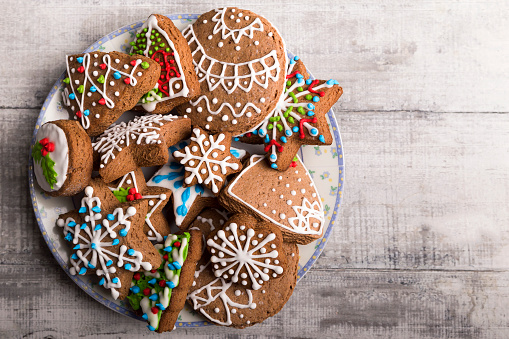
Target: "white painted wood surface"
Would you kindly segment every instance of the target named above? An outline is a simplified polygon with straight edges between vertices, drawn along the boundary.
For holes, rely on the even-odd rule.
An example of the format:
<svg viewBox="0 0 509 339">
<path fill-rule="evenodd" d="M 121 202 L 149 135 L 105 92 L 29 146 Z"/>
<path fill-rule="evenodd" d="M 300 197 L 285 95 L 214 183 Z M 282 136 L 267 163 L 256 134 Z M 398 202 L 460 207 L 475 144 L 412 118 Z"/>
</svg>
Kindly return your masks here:
<svg viewBox="0 0 509 339">
<path fill-rule="evenodd" d="M 232 336 L 382 338 L 509 338 L 509 19 L 509 1 L 447 1 L 334 1 L 279 1 L 259 0 L 229 2 L 262 13 L 282 31 L 289 49 L 301 56 L 316 77 L 339 79 L 346 94 L 335 107 L 346 152 L 346 184 L 340 218 L 322 256 L 299 285 L 283 312 L 262 324 L 243 330 L 214 327 L 176 331 L 175 335 L 197 338 Z M 3 15 L 0 21 L 0 153 L 3 159 L 0 169 L 0 338 L 68 338 L 153 337 L 142 324 L 103 308 L 71 282 L 52 257 L 37 228 L 28 194 L 27 163 L 31 134 L 43 100 L 64 68 L 62 61 L 65 54 L 83 50 L 96 39 L 121 26 L 147 17 L 151 13 L 200 13 L 216 7 L 216 1 L 18 1 L 0 0 Z"/>
</svg>

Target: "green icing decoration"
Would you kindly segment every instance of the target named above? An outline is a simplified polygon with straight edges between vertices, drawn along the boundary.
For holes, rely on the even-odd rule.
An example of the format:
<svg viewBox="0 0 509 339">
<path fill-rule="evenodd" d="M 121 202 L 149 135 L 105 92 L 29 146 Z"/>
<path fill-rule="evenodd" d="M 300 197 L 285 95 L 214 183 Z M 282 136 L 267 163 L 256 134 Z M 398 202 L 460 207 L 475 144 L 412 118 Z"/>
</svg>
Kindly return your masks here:
<svg viewBox="0 0 509 339">
<path fill-rule="evenodd" d="M 122 202 L 127 202 L 127 195 L 130 193 L 128 192 L 130 188 L 129 186 L 127 189 L 125 189 L 121 187 L 117 190 L 112 191 L 112 192 L 115 196 L 119 202 L 124 203 Z"/>
<path fill-rule="evenodd" d="M 97 83 L 98 82 L 102 84 L 104 84 L 105 80 L 104 76 L 103 75 L 99 75 L 101 76 L 97 79 Z"/>
<path fill-rule="evenodd" d="M 148 62 L 144 61 L 141 63 L 141 67 L 144 69 L 148 69 L 150 66 L 150 64 Z"/>
<path fill-rule="evenodd" d="M 68 77 L 63 80 L 63 81 L 65 84 L 69 84 L 70 83 L 70 79 Z"/>
<path fill-rule="evenodd" d="M 55 163 L 50 157 L 50 153 L 48 153 L 43 157 L 41 152 L 43 145 L 38 142 L 32 147 L 32 155 L 34 162 L 40 165 L 43 171 L 44 176 L 51 189 L 53 189 L 53 185 L 57 183 L 57 174 L 54 168 Z"/>
<path fill-rule="evenodd" d="M 147 283 L 155 277 L 147 275 L 143 272 L 137 272 L 141 275 L 139 280 L 133 279 L 132 284 L 140 289 L 138 293 L 133 293 L 131 288 L 130 294 L 126 298 L 129 302 L 131 306 L 135 311 L 141 309 L 141 301 L 144 297 L 148 297 L 144 295 L 143 291 L 148 288 L 151 290 L 149 296 L 151 295 L 153 290 L 158 294 L 163 291 L 166 285 L 162 286 L 159 285 L 159 281 L 163 280 L 168 281 L 165 275 L 164 268 L 168 263 L 168 261 L 163 259 L 161 266 L 157 269 L 157 273 L 159 273 L 160 277 L 156 278 L 156 282 L 154 285 Z M 182 239 L 187 238 L 187 244 L 183 252 L 183 263 L 184 265 L 187 258 L 190 238 L 190 233 L 186 232 L 184 234 L 178 235 L 176 240 L 172 242 L 171 246 L 173 247 L 172 252 L 166 252 L 162 249 L 158 249 L 161 256 L 168 254 L 168 258 L 171 258 L 173 251 L 178 251 L 178 248 L 174 247 L 173 244 L 178 241 L 182 244 Z M 158 325 L 163 311 L 159 310 L 158 315 Z M 181 269 L 173 270 L 175 271 L 180 280 L 180 275 Z M 172 289 L 169 289 L 169 293 L 168 298 L 171 303 L 171 295 Z M 152 306 L 153 306 L 160 301 L 151 301 Z M 158 330 L 158 326 L 154 329 Z"/>
<path fill-rule="evenodd" d="M 80 94 L 83 93 L 84 89 L 84 87 L 85 86 L 81 85 L 77 88 L 77 90 Z"/>
</svg>

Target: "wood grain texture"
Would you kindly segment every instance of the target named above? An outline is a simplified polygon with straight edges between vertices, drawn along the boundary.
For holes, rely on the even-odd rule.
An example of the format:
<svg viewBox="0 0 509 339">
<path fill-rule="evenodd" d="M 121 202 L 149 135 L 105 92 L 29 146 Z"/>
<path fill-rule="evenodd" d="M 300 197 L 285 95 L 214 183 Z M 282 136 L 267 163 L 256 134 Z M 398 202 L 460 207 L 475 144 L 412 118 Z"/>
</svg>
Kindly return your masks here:
<svg viewBox="0 0 509 339">
<path fill-rule="evenodd" d="M 180 329 L 174 334 L 194 338 L 232 337 L 431 338 L 509 338 L 509 245 L 509 114 L 509 86 L 508 1 L 416 1 L 404 0 L 366 2 L 358 0 L 290 1 L 249 0 L 229 2 L 263 14 L 280 29 L 290 50 L 300 55 L 316 77 L 339 79 L 346 93 L 335 107 L 344 143 L 346 170 L 344 200 L 338 221 L 322 256 L 299 284 L 286 307 L 277 316 L 244 331 L 225 328 Z M 146 18 L 151 13 L 201 13 L 217 6 L 215 1 L 70 1 L 0 1 L 4 14 L 0 23 L 0 127 L 0 153 L 3 159 L 0 171 L 0 338 L 71 338 L 154 337 L 142 324 L 108 310 L 79 289 L 57 265 L 39 232 L 29 197 L 27 167 L 30 139 L 42 102 L 63 69 L 64 54 L 83 50 L 96 39 L 125 24 Z"/>
</svg>

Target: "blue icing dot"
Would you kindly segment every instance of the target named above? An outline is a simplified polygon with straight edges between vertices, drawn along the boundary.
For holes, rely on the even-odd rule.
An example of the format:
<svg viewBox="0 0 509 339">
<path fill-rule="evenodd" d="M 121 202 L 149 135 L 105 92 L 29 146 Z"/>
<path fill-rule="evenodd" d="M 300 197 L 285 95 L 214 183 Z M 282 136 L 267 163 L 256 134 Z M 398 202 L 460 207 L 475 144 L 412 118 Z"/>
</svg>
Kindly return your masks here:
<svg viewBox="0 0 509 339">
<path fill-rule="evenodd" d="M 320 100 L 321 99 L 317 96 L 314 96 L 313 98 L 313 102 L 319 102 Z"/>
<path fill-rule="evenodd" d="M 88 265 L 89 268 L 93 269 L 96 267 L 90 263 Z"/>
<path fill-rule="evenodd" d="M 323 135 L 321 135 L 320 134 L 319 139 L 322 143 L 325 143 L 325 139 Z"/>
<path fill-rule="evenodd" d="M 258 133 L 258 131 L 256 129 L 252 131 L 252 134 L 257 135 Z"/>
<path fill-rule="evenodd" d="M 326 82 L 327 84 L 328 85 L 330 86 L 335 85 L 339 85 L 339 82 L 336 80 L 331 79 Z"/>
<path fill-rule="evenodd" d="M 149 284 L 154 285 L 156 283 L 156 279 L 154 278 L 148 281 Z"/>
<path fill-rule="evenodd" d="M 148 319 L 148 317 L 146 313 L 145 312 L 142 316 L 143 319 L 146 320 Z M 148 326 L 150 326 L 149 324 Z"/>
<path fill-rule="evenodd" d="M 94 229 L 94 231 L 96 231 L 100 230 L 102 226 L 100 225 L 102 224 L 97 224 Z"/>
<path fill-rule="evenodd" d="M 313 104 L 309 103 L 307 104 L 307 108 L 311 110 L 315 109 L 315 106 Z"/>
<path fill-rule="evenodd" d="M 318 130 L 316 128 L 312 128 L 310 132 L 312 134 L 310 135 L 316 136 L 318 134 Z"/>
<path fill-rule="evenodd" d="M 174 261 L 173 264 L 173 266 L 178 270 L 179 268 L 180 270 L 182 266 L 181 265 L 178 261 Z"/>
<path fill-rule="evenodd" d="M 73 240 L 72 239 L 71 233 L 69 233 L 65 236 L 65 240 L 69 241 Z"/>
<path fill-rule="evenodd" d="M 124 237 L 127 236 L 128 233 L 126 229 L 123 229 L 119 231 L 120 236 Z M 119 244 L 118 243 L 119 241 L 120 240 L 116 239 L 113 241 L 113 245 L 114 245 Z M 115 244 L 115 240 L 118 242 Z"/>
<path fill-rule="evenodd" d="M 119 279 L 116 277 L 112 279 L 112 283 L 116 284 L 117 283 L 119 282 Z"/>
<path fill-rule="evenodd" d="M 239 152 L 238 151 L 234 149 L 230 149 L 230 152 L 234 157 L 239 158 L 240 156 Z"/>
<path fill-rule="evenodd" d="M 90 112 L 88 109 L 86 111 L 85 109 L 83 113 L 85 116 L 89 116 Z"/>
<path fill-rule="evenodd" d="M 235 141 L 239 141 L 239 138 L 237 137 L 234 138 Z"/>
<path fill-rule="evenodd" d="M 301 79 L 303 79 L 303 77 L 299 72 L 297 75 L 296 73 L 296 78 L 300 80 Z"/>
<path fill-rule="evenodd" d="M 178 206 L 176 210 L 178 215 L 181 216 L 186 216 L 188 212 L 188 210 L 186 206 L 185 205 L 182 205 Z"/>
<path fill-rule="evenodd" d="M 91 243 L 91 247 L 92 249 L 96 249 L 97 245 L 95 243 Z"/>
<path fill-rule="evenodd" d="M 118 71 L 114 73 L 113 76 L 114 78 L 118 80 L 119 79 L 121 78 L 121 75 Z"/>
<path fill-rule="evenodd" d="M 168 246 L 163 249 L 165 252 L 170 252 L 174 249 L 173 248 L 172 246 Z"/>
<path fill-rule="evenodd" d="M 277 169 L 277 165 L 274 163 L 272 163 L 271 166 L 272 167 L 270 168 Z"/>
<path fill-rule="evenodd" d="M 312 81 L 311 79 L 307 79 L 306 81 L 306 85 L 311 85 Z"/>
<path fill-rule="evenodd" d="M 111 266 L 113 264 L 112 260 L 108 260 L 106 263 L 106 266 Z"/>
<path fill-rule="evenodd" d="M 292 135 L 292 131 L 289 129 L 285 131 L 286 136 L 291 136 Z"/>
<path fill-rule="evenodd" d="M 113 221 L 115 218 L 113 214 L 108 214 L 107 217 L 108 220 Z"/>
<path fill-rule="evenodd" d="M 130 288 L 133 293 L 135 293 L 135 294 L 140 292 L 140 288 L 138 286 L 134 286 Z"/>
<path fill-rule="evenodd" d="M 168 287 L 172 289 L 176 287 L 174 283 L 171 281 L 167 281 L 166 284 Z"/>
<path fill-rule="evenodd" d="M 263 137 L 265 135 L 265 131 L 263 129 L 259 129 L 258 134 L 259 132 L 259 135 Z"/>
<path fill-rule="evenodd" d="M 85 208 L 84 206 L 80 208 L 78 212 L 81 213 L 85 213 L 87 211 L 86 206 Z"/>
<path fill-rule="evenodd" d="M 75 94 L 74 93 L 70 93 L 69 95 L 69 99 L 73 100 L 74 98 L 75 100 Z"/>
<path fill-rule="evenodd" d="M 297 61 L 301 58 L 299 56 L 295 56 L 294 59 L 295 60 Z"/>
<path fill-rule="evenodd" d="M 307 114 L 309 116 L 313 116 L 316 114 L 312 111 L 308 111 Z"/>
<path fill-rule="evenodd" d="M 299 133 L 299 127 L 295 126 L 292 128 L 293 132 L 297 133 L 298 131 Z"/>
<path fill-rule="evenodd" d="M 159 299 L 158 294 L 155 293 L 150 296 L 149 297 L 150 300 L 155 301 Z"/>
<path fill-rule="evenodd" d="M 127 251 L 128 255 L 133 256 L 135 254 L 135 250 L 134 249 L 130 249 Z"/>
<path fill-rule="evenodd" d="M 69 227 L 73 227 L 76 226 L 76 222 L 72 221 L 71 220 L 68 224 Z"/>
<path fill-rule="evenodd" d="M 131 264 L 127 263 L 124 265 L 124 267 L 126 270 L 130 270 L 132 268 Z"/>
<path fill-rule="evenodd" d="M 74 246 L 73 249 L 74 250 L 80 249 L 80 244 L 78 244 Z"/>
<path fill-rule="evenodd" d="M 267 135 L 269 134 L 265 135 L 265 140 L 264 138 L 265 143 L 269 143 L 270 141 L 269 135 Z"/>
<path fill-rule="evenodd" d="M 151 331 L 155 331 L 155 328 L 152 326 L 151 325 L 147 325 L 147 328 Z"/>
<path fill-rule="evenodd" d="M 98 89 L 94 86 L 91 86 L 89 90 L 91 91 L 89 92 L 96 92 L 97 90 Z"/>
<path fill-rule="evenodd" d="M 303 78 L 299 78 L 297 81 L 298 84 L 303 84 L 304 83 L 304 79 Z"/>
<path fill-rule="evenodd" d="M 119 244 L 120 240 L 119 242 L 119 239 L 114 239 L 112 243 L 113 246 L 114 244 L 114 246 Z"/>
<path fill-rule="evenodd" d="M 87 224 L 85 223 L 83 223 L 80 227 L 80 229 L 84 229 L 87 228 Z"/>
<path fill-rule="evenodd" d="M 270 159 L 274 161 L 277 160 L 277 156 L 275 154 L 271 154 L 270 157 Z"/>
<path fill-rule="evenodd" d="M 161 310 L 164 311 L 165 309 L 165 308 L 161 303 L 157 303 L 156 306 L 157 307 Z"/>
<path fill-rule="evenodd" d="M 99 283 L 99 285 L 104 285 L 105 281 L 104 277 L 102 278 L 101 279 Z"/>
<path fill-rule="evenodd" d="M 84 275 L 86 273 L 87 269 L 84 267 L 82 267 L 79 272 L 80 275 Z"/>
<path fill-rule="evenodd" d="M 190 187 L 187 187 L 184 191 L 181 196 L 181 200 L 182 200 L 184 204 L 189 200 L 191 192 L 190 189 Z"/>
<path fill-rule="evenodd" d="M 279 138 L 281 139 L 280 140 L 284 143 L 288 142 L 287 141 L 287 138 L 283 136 Z"/>
<path fill-rule="evenodd" d="M 81 64 L 83 61 L 83 57 L 77 57 L 77 62 Z"/>
<path fill-rule="evenodd" d="M 71 257 L 72 259 L 77 260 L 78 258 L 78 257 L 74 252 Z"/>
</svg>

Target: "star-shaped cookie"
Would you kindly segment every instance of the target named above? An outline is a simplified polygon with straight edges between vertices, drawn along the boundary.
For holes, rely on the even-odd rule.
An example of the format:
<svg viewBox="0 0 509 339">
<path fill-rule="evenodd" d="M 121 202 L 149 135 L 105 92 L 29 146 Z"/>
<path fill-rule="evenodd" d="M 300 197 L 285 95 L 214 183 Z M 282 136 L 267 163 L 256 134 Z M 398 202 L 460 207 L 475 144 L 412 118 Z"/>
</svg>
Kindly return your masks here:
<svg viewBox="0 0 509 339">
<path fill-rule="evenodd" d="M 163 165 L 168 161 L 168 147 L 181 140 L 189 137 L 191 130 L 191 119 L 170 115 L 163 115 L 155 114 L 137 117 L 127 123 L 122 122 L 109 128 L 92 144 L 94 151 L 94 162 L 99 164 L 99 173 L 105 182 L 110 182 L 140 167 Z"/>
<path fill-rule="evenodd" d="M 57 226 L 62 227 L 65 238 L 70 244 L 72 251 L 70 258 L 70 273 L 74 275 L 95 274 L 101 278 L 99 284 L 110 290 L 114 299 L 124 299 L 128 294 L 133 274 L 141 269 L 150 270 L 154 267 L 159 267 L 161 263 L 161 256 L 143 233 L 143 224 L 149 206 L 146 201 L 130 203 L 120 203 L 101 179 L 94 179 L 85 189 L 80 208 L 61 215 L 57 221 Z"/>
<path fill-rule="evenodd" d="M 217 196 L 224 184 L 226 176 L 241 171 L 242 167 L 242 163 L 232 154 L 230 150 L 232 135 L 227 132 L 210 135 L 201 128 L 194 128 L 191 143 L 187 146 L 173 153 L 174 158 L 184 166 L 185 174 L 184 187 L 191 186 L 197 184 L 202 184 L 208 188 Z"/>
<path fill-rule="evenodd" d="M 326 118 L 326 114 L 343 93 L 342 89 L 335 80 L 311 80 L 302 61 L 296 55 L 288 64 L 285 93 L 281 97 L 279 103 L 269 116 L 252 132 L 254 139 L 262 138 L 265 145 L 264 150 L 267 154 L 272 168 L 282 171 L 287 170 L 293 163 L 296 155 L 301 145 L 330 145 L 333 140 Z"/>
<path fill-rule="evenodd" d="M 157 243 L 162 243 L 165 236 L 171 233 L 170 226 L 162 211 L 168 202 L 172 193 L 172 191 L 163 187 L 155 187 L 147 186 L 142 170 L 139 168 L 134 171 L 127 173 L 121 178 L 109 184 L 110 189 L 120 202 L 134 201 L 139 200 L 147 200 L 149 210 L 145 218 L 144 233 L 147 235 L 148 239 Z"/>
</svg>

